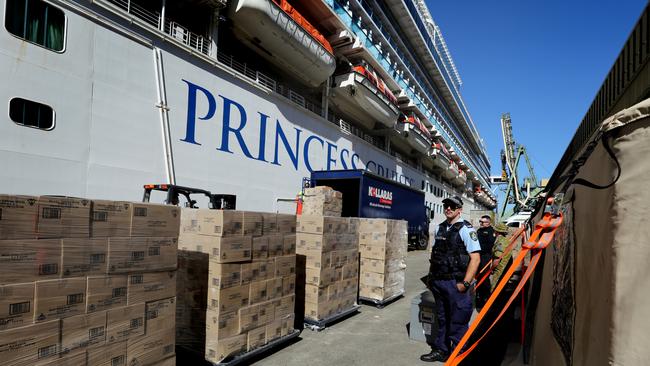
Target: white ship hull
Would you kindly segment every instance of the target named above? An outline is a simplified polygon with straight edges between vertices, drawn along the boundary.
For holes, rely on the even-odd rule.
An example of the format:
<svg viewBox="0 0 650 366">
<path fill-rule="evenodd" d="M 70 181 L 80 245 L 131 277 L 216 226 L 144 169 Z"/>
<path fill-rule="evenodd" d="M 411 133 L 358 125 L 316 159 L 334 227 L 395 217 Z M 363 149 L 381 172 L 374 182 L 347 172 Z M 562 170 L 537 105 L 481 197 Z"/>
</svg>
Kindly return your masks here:
<svg viewBox="0 0 650 366">
<path fill-rule="evenodd" d="M 51 106 L 56 114 L 56 126 L 49 131 L 20 126 L 9 120 L 8 103 L 0 103 L 0 193 L 49 194 L 138 201 L 142 198 L 142 184 L 168 182 L 236 195 L 238 208 L 248 210 L 293 212 L 296 206 L 280 200 L 295 197 L 301 186 L 301 180 L 313 170 L 365 169 L 384 177 L 425 190 L 428 205 L 441 205 L 441 198 L 433 194 L 432 186 L 453 193 L 451 187 L 398 160 L 360 138 L 343 133 L 338 126 L 288 101 L 282 96 L 250 82 L 232 70 L 203 58 L 191 56 L 189 50 L 162 40 L 95 6 L 88 9 L 105 14 L 93 22 L 73 8 L 66 9 L 67 32 L 65 53 L 56 53 L 23 41 L 5 31 L 0 31 L 0 100 L 23 97 Z M 467 195 L 467 203 L 473 202 L 473 197 Z"/>
</svg>

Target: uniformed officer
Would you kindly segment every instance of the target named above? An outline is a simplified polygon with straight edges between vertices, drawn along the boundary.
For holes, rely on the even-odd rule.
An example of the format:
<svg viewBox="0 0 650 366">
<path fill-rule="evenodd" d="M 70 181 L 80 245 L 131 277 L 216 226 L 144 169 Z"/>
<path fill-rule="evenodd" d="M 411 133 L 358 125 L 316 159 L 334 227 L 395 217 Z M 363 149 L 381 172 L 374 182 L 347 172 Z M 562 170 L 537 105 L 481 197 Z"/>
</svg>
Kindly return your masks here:
<svg viewBox="0 0 650 366">
<path fill-rule="evenodd" d="M 432 362 L 437 361 L 445 362 L 449 354 L 467 331 L 473 309 L 470 291 L 471 284 L 480 263 L 480 252 L 481 248 L 475 231 L 470 223 L 460 219 L 462 211 L 463 201 L 458 195 L 443 200 L 443 206 L 446 219 L 437 228 L 430 261 L 429 278 L 429 288 L 433 293 L 435 300 L 436 314 L 438 322 L 438 331 L 431 352 L 420 357 L 422 361 Z"/>
<path fill-rule="evenodd" d="M 495 232 L 497 236 L 496 240 L 492 249 L 492 257 L 493 255 L 492 268 L 491 283 L 492 291 L 497 285 L 499 280 L 512 257 L 512 250 L 502 258 L 505 250 L 509 243 L 507 238 L 508 232 L 508 228 L 506 224 L 502 223 L 498 223 L 495 227 Z"/>
<path fill-rule="evenodd" d="M 496 234 L 491 224 L 491 217 L 488 215 L 482 215 L 479 220 L 479 227 L 477 230 L 477 234 L 481 249 L 479 271 L 483 268 L 483 272 L 479 272 L 476 279 L 479 279 L 484 276 L 485 272 L 491 271 L 488 265 L 492 259 L 492 249 L 496 238 Z M 476 298 L 475 303 L 477 310 L 481 309 L 487 301 L 491 292 L 489 283 L 484 282 L 484 283 L 476 287 Z"/>
</svg>

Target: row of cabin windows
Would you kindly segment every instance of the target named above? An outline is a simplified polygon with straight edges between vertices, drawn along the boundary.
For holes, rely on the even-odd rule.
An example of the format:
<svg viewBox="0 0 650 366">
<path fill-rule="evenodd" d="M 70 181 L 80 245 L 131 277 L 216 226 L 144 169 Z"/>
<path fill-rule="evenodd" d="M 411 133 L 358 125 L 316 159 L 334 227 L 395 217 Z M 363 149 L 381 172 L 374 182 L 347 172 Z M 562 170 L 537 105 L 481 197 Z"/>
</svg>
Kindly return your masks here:
<svg viewBox="0 0 650 366">
<path fill-rule="evenodd" d="M 433 185 L 423 180 L 422 183 L 422 190 L 426 192 L 428 192 L 434 194 L 434 196 L 442 198 L 446 198 L 451 196 L 452 195 L 445 191 L 443 189 Z"/>
<path fill-rule="evenodd" d="M 63 11 L 40 0 L 7 0 L 5 11 L 5 28 L 13 35 L 26 41 L 56 52 L 63 52 L 65 43 L 65 31 L 66 19 Z M 12 98 L 9 104 L 9 118 L 18 125 L 46 130 L 50 130 L 54 128 L 55 115 L 54 111 L 50 106 L 21 98 Z"/>
</svg>

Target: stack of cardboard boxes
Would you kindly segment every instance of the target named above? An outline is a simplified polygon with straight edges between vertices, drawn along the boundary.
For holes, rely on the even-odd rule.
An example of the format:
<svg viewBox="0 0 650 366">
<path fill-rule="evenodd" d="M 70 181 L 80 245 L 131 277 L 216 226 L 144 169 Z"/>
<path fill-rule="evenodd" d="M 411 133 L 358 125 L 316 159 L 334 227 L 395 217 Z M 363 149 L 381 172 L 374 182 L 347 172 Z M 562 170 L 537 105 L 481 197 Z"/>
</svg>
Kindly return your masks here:
<svg viewBox="0 0 650 366">
<path fill-rule="evenodd" d="M 340 217 L 342 209 L 342 196 L 341 192 L 336 191 L 327 186 L 319 186 L 311 188 L 305 188 L 304 190 L 302 214 L 307 215 L 329 216 Z"/>
<path fill-rule="evenodd" d="M 179 228 L 180 211 L 177 207 L 125 202 L 99 201 L 65 197 L 0 196 L 0 363 L 15 365 L 64 365 L 68 366 L 103 365 L 159 365 L 163 362 L 174 363 L 175 276 L 177 239 Z"/>
<path fill-rule="evenodd" d="M 358 238 L 357 229 L 359 220 L 355 218 L 301 215 L 298 219 L 298 223 L 296 239 L 296 250 L 298 257 L 298 269 L 297 292 L 300 304 L 298 314 L 304 314 L 305 320 L 321 321 L 354 307 L 356 303 L 358 288 Z"/>
<path fill-rule="evenodd" d="M 383 301 L 404 293 L 405 287 L 405 277 L 406 259 L 408 244 L 408 228 L 407 221 L 383 219 L 360 219 L 359 229 L 360 259 L 359 297 L 366 300 Z"/>
<path fill-rule="evenodd" d="M 296 275 L 295 232 L 296 220 L 294 215 L 227 210 L 199 210 L 183 209 L 182 214 L 179 247 L 179 275 L 178 279 L 179 297 L 177 344 L 191 352 L 201 352 L 208 361 L 216 362 L 251 351 L 283 336 L 293 333 Z"/>
</svg>

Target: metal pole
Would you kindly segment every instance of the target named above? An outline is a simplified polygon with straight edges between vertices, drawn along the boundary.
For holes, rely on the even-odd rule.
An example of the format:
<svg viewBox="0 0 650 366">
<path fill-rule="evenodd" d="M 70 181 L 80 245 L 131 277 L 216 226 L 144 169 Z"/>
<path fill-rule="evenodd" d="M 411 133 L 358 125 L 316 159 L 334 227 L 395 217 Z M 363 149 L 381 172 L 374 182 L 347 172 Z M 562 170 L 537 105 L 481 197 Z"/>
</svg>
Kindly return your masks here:
<svg viewBox="0 0 650 366">
<path fill-rule="evenodd" d="M 166 0 L 162 0 L 162 5 L 160 21 L 159 28 L 162 32 L 165 32 L 165 28 L 166 12 Z"/>
</svg>

